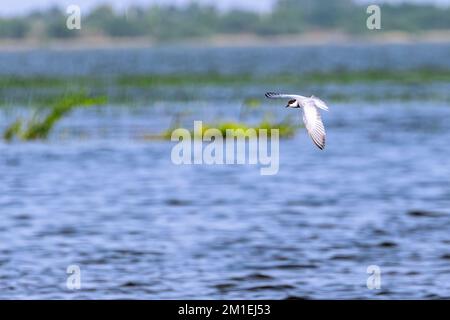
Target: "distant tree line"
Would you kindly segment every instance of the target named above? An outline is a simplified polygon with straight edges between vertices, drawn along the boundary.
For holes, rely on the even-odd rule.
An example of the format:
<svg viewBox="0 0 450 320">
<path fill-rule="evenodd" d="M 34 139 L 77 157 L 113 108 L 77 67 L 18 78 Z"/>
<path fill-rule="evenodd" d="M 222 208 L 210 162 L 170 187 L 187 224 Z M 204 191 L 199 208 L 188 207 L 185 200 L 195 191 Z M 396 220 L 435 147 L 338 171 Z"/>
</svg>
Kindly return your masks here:
<svg viewBox="0 0 450 320">
<path fill-rule="evenodd" d="M 56 7 L 43 11 L 32 12 L 26 16 L 7 18 L 0 18 L 0 38 L 10 38 L 21 39 L 29 37 L 46 38 L 64 38 L 95 35 L 114 37 L 131 37 L 144 36 L 163 41 L 199 37 L 206 37 L 218 34 L 231 34 L 248 33 L 263 36 L 297 34 L 308 31 L 333 29 L 355 34 L 367 32 L 366 23 L 367 16 L 365 5 L 355 3 L 351 0 L 330 1 L 326 0 L 278 0 L 272 11 L 264 14 L 249 11 L 235 10 L 223 12 L 211 6 L 192 4 L 182 7 L 167 5 L 155 5 L 147 7 L 132 6 L 125 12 L 118 12 L 109 6 L 102 5 L 88 12 L 82 12 L 82 30 L 70 30 L 66 28 L 66 14 L 64 10 Z M 397 31 L 418 32 L 436 29 L 450 29 L 450 7 L 438 7 L 431 5 L 402 3 L 397 5 L 389 4 L 381 4 L 382 31 Z"/>
</svg>

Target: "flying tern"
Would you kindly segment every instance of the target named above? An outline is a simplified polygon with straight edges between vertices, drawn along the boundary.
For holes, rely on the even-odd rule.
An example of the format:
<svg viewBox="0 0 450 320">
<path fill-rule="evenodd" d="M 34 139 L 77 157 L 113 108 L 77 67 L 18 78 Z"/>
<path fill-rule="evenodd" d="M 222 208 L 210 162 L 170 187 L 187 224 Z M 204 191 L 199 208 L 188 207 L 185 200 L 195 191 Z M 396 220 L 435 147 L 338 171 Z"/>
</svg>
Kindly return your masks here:
<svg viewBox="0 0 450 320">
<path fill-rule="evenodd" d="M 321 100 L 314 96 L 308 97 L 303 96 L 299 95 L 288 94 L 284 94 L 269 92 L 264 95 L 268 98 L 273 99 L 289 99 L 288 103 L 285 107 L 296 108 L 301 108 L 303 112 L 303 119 L 304 123 L 309 135 L 317 147 L 322 150 L 325 148 L 326 132 L 322 120 L 321 115 L 318 109 L 321 109 L 327 111 L 329 110 L 327 105 Z"/>
</svg>

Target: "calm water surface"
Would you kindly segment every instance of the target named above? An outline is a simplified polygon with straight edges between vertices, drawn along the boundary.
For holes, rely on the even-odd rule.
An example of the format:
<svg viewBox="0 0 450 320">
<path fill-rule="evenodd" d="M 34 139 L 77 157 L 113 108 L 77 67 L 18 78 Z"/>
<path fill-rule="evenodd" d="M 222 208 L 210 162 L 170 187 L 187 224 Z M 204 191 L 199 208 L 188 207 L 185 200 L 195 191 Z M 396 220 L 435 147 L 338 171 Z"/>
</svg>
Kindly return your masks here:
<svg viewBox="0 0 450 320">
<path fill-rule="evenodd" d="M 298 71 L 298 72 L 348 70 L 387 69 L 392 70 L 402 70 L 414 68 L 450 68 L 450 44 L 429 44 L 393 45 L 339 45 L 288 47 L 221 48 L 175 47 L 177 46 L 143 49 L 91 50 L 35 50 L 20 52 L 0 52 L 0 74 L 25 75 L 80 75 L 93 74 L 98 75 L 155 73 L 160 74 L 183 73 L 198 73 L 213 72 L 231 74 L 267 74 Z"/>
</svg>

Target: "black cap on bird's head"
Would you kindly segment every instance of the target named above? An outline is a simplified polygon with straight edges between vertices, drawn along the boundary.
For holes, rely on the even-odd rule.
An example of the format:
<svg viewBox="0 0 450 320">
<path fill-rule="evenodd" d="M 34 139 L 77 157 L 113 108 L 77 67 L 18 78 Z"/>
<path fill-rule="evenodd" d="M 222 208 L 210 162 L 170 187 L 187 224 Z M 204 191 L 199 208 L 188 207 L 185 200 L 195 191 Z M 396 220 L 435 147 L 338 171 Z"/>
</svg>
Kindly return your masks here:
<svg viewBox="0 0 450 320">
<path fill-rule="evenodd" d="M 289 99 L 287 106 L 286 104 L 286 108 L 291 107 L 296 107 L 297 105 L 297 100 L 293 99 L 291 99 L 290 101 Z"/>
</svg>

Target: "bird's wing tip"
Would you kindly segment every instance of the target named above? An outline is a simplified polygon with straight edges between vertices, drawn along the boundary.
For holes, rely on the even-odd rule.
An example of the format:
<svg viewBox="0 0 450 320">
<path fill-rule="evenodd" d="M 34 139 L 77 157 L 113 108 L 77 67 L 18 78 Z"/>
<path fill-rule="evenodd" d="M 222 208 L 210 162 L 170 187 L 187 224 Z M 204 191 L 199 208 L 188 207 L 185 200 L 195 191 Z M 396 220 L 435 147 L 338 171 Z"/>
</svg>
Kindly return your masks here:
<svg viewBox="0 0 450 320">
<path fill-rule="evenodd" d="M 322 151 L 325 149 L 325 142 L 322 142 L 316 141 L 313 139 L 314 144 Z"/>
<path fill-rule="evenodd" d="M 265 97 L 268 98 L 272 98 L 277 96 L 280 94 L 273 92 L 267 92 L 266 94 L 265 92 Z"/>
</svg>

